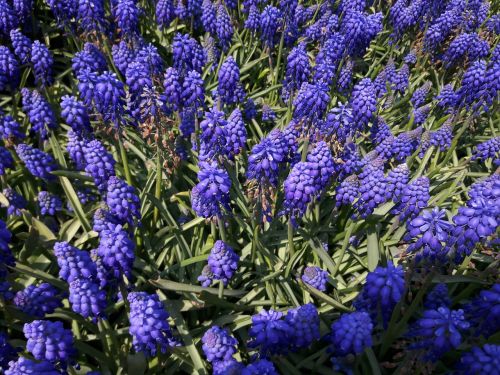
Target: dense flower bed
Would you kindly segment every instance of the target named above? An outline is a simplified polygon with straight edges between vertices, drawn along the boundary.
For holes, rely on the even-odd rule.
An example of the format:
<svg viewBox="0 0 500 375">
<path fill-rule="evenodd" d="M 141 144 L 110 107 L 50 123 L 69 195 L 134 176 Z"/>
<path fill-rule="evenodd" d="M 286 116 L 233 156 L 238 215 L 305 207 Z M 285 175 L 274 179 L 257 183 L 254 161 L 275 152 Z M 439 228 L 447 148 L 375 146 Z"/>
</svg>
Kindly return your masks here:
<svg viewBox="0 0 500 375">
<path fill-rule="evenodd" d="M 500 215 L 500 4 L 486 0 L 334 0 L 322 2 L 236 0 L 0 0 L 0 206 L 0 372 L 7 375 L 36 374 L 293 374 L 500 374 L 500 298 L 498 238 Z"/>
</svg>

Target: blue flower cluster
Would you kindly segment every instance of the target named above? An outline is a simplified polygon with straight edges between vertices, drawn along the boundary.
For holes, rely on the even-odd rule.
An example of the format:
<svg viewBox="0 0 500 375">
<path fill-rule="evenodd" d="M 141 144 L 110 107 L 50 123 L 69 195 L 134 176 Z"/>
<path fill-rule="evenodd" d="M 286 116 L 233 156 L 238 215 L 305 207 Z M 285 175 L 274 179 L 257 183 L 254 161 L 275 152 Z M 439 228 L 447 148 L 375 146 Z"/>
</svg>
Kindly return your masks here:
<svg viewBox="0 0 500 375">
<path fill-rule="evenodd" d="M 494 374 L 498 372 L 500 316 L 500 284 L 495 280 L 500 216 L 500 138 L 497 132 L 500 85 L 500 20 L 497 3 L 487 0 L 302 1 L 292 0 L 157 0 L 151 3 L 134 0 L 0 0 L 0 186 L 0 307 L 0 369 L 8 375 L 85 373 L 172 372 L 230 374 L 328 373 L 330 364 L 337 373 L 375 372 L 378 361 L 382 372 L 414 371 Z M 172 324 L 179 325 L 179 339 Z"/>
</svg>

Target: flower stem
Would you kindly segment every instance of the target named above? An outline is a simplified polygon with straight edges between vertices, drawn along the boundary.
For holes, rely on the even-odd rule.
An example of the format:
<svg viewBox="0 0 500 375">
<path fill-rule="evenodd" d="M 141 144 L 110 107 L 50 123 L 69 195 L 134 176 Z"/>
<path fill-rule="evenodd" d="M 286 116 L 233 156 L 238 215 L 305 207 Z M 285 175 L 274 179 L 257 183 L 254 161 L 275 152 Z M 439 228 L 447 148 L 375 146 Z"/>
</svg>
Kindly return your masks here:
<svg viewBox="0 0 500 375">
<path fill-rule="evenodd" d="M 159 145 L 157 145 L 156 171 L 155 197 L 159 200 L 160 200 L 161 192 L 162 176 L 161 159 L 161 154 Z M 159 209 L 155 205 L 154 209 L 153 218 L 155 226 L 158 220 L 159 213 Z"/>
<path fill-rule="evenodd" d="M 294 247 L 293 234 L 293 227 L 292 218 L 289 218 L 288 225 L 288 232 L 287 230 L 288 238 L 288 249 L 291 257 L 294 255 L 295 251 Z"/>
<path fill-rule="evenodd" d="M 133 186 L 133 184 L 129 167 L 127 154 L 123 144 L 122 137 L 120 133 L 118 136 L 118 140 L 119 148 L 125 175 L 128 184 L 132 186 Z"/>
<path fill-rule="evenodd" d="M 217 216 L 217 220 L 219 229 L 219 233 L 220 237 L 223 242 L 226 242 L 227 240 L 224 223 L 221 217 L 219 216 Z"/>
</svg>

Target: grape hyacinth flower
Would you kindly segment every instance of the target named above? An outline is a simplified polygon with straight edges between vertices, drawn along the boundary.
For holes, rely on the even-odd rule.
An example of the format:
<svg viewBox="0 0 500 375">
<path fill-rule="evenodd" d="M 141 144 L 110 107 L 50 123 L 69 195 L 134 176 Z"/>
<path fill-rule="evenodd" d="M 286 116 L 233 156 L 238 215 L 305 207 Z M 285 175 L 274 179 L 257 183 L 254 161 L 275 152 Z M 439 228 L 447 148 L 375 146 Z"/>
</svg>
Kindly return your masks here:
<svg viewBox="0 0 500 375">
<path fill-rule="evenodd" d="M 133 292 L 128 295 L 128 300 L 130 304 L 130 327 L 129 331 L 133 338 L 133 343 L 134 349 L 138 352 L 142 352 L 149 356 L 155 356 L 158 349 L 163 353 L 173 344 L 173 339 L 171 330 L 167 320 L 169 316 L 158 296 L 155 294 L 148 294 L 145 292 Z"/>
<path fill-rule="evenodd" d="M 306 119 L 312 122 L 323 117 L 330 101 L 329 90 L 328 86 L 325 84 L 320 82 L 315 84 L 309 83 L 303 83 L 293 103 L 295 107 L 294 118 L 299 119 Z"/>
<path fill-rule="evenodd" d="M 116 24 L 118 28 L 124 36 L 128 38 L 133 39 L 138 32 L 138 27 L 140 10 L 137 3 L 133 0 L 117 0 L 114 4 L 112 11 L 113 15 L 116 20 Z"/>
<path fill-rule="evenodd" d="M 426 176 L 421 176 L 404 188 L 398 203 L 391 212 L 391 213 L 400 215 L 400 221 L 410 220 L 418 216 L 421 211 L 426 207 L 430 198 L 429 185 L 429 180 Z"/>
<path fill-rule="evenodd" d="M 340 318 L 332 324 L 330 338 L 333 351 L 340 356 L 345 356 L 350 354 L 355 355 L 361 354 L 365 349 L 372 346 L 372 336 L 373 324 L 368 313 L 364 312 L 352 312 L 354 313 L 342 314 Z"/>
<path fill-rule="evenodd" d="M 3 140 L 8 144 L 12 144 L 16 143 L 16 141 L 24 139 L 26 137 L 21 128 L 20 124 L 10 115 L 0 117 L 0 135 Z"/>
<path fill-rule="evenodd" d="M 254 34 L 259 30 L 260 26 L 260 15 L 259 10 L 256 5 L 251 5 L 249 9 L 247 18 L 245 21 L 244 25 L 245 29 L 247 29 L 253 34 Z"/>
<path fill-rule="evenodd" d="M 66 95 L 61 98 L 61 116 L 68 125 L 70 125 L 72 129 L 76 134 L 81 135 L 92 134 L 92 129 L 87 109 L 87 107 L 73 96 Z"/>
<path fill-rule="evenodd" d="M 328 86 L 332 84 L 338 64 L 345 53 L 345 39 L 343 35 L 339 33 L 333 33 L 322 45 L 315 59 L 315 64 L 314 81 L 324 81 Z"/>
<path fill-rule="evenodd" d="M 14 165 L 14 161 L 12 157 L 12 156 L 8 150 L 0 146 L 0 176 L 4 175 L 6 171 L 7 168 L 12 168 Z"/>
<path fill-rule="evenodd" d="M 142 46 L 137 52 L 133 60 L 134 63 L 138 63 L 144 66 L 144 69 L 151 75 L 157 77 L 161 75 L 164 71 L 163 67 L 164 63 L 163 59 L 160 55 L 158 49 L 152 43 L 147 43 Z"/>
<path fill-rule="evenodd" d="M 21 90 L 22 96 L 22 101 L 23 109 L 27 114 L 31 124 L 31 131 L 38 133 L 43 141 L 44 140 L 48 139 L 49 131 L 57 127 L 57 122 L 56 117 L 50 105 L 38 90 L 29 91 L 31 90 L 24 88 Z"/>
<path fill-rule="evenodd" d="M 260 185 L 272 184 L 271 185 L 276 187 L 278 180 L 278 176 L 285 158 L 285 150 L 268 135 L 252 148 L 248 161 L 247 176 L 249 180 L 256 179 Z"/>
<path fill-rule="evenodd" d="M 85 318 L 92 317 L 94 318 L 102 316 L 106 307 L 107 307 L 106 292 L 100 288 L 97 277 L 97 272 L 93 279 L 84 279 L 77 278 L 69 283 L 69 300 L 72 310 Z"/>
<path fill-rule="evenodd" d="M 7 207 L 7 215 L 17 216 L 21 216 L 22 212 L 21 210 L 26 208 L 27 202 L 24 197 L 11 188 L 4 188 L 2 192 L 9 204 Z"/>
<path fill-rule="evenodd" d="M 202 9 L 201 20 L 203 27 L 208 34 L 216 35 L 216 5 L 210 0 L 203 0 L 202 5 Z"/>
<path fill-rule="evenodd" d="M 315 167 L 313 163 L 305 162 L 299 162 L 293 167 L 284 183 L 284 199 L 283 206 L 284 208 L 282 214 L 289 214 L 294 223 L 297 218 L 301 218 L 305 213 L 310 202 L 311 202 L 318 192 L 316 184 L 315 173 Z"/>
<path fill-rule="evenodd" d="M 176 111 L 181 108 L 181 98 L 182 88 L 180 79 L 178 71 L 172 67 L 168 67 L 164 75 L 164 79 L 163 83 L 164 89 L 164 96 L 165 102 L 167 106 L 170 110 Z"/>
<path fill-rule="evenodd" d="M 436 309 L 425 310 L 421 318 L 414 324 L 409 333 L 409 337 L 414 337 L 419 341 L 411 346 L 415 349 L 423 349 L 425 352 L 424 360 L 434 361 L 438 359 L 452 348 L 456 348 L 462 343 L 462 336 L 461 331 L 465 331 L 469 328 L 469 324 L 465 319 L 463 310 L 452 310 L 443 306 Z"/>
<path fill-rule="evenodd" d="M 157 0 L 155 10 L 156 22 L 160 29 L 163 30 L 167 29 L 175 18 L 174 2 L 171 0 Z"/>
<path fill-rule="evenodd" d="M 188 34 L 181 34 L 177 33 L 174 37 L 172 44 L 173 60 L 173 67 L 177 69 L 180 75 L 183 76 L 189 71 L 194 70 L 202 73 L 203 66 L 205 65 L 207 56 L 204 50 L 198 42 Z"/>
<path fill-rule="evenodd" d="M 408 157 L 412 155 L 414 151 L 418 148 L 419 143 L 422 133 L 422 128 L 419 127 L 411 131 L 400 133 L 394 140 L 391 144 L 391 150 L 390 154 L 394 156 L 397 161 L 401 162 L 405 161 Z"/>
<path fill-rule="evenodd" d="M 456 373 L 460 375 L 486 374 L 490 374 L 494 375 L 497 374 L 500 367 L 500 345 L 486 344 L 482 347 L 474 346 L 471 350 L 463 354 L 456 368 Z"/>
<path fill-rule="evenodd" d="M 18 29 L 12 29 L 10 32 L 10 37 L 15 54 L 22 63 L 28 63 L 31 58 L 32 40 L 26 36 Z"/>
<path fill-rule="evenodd" d="M 427 81 L 420 87 L 415 90 L 410 100 L 410 101 L 414 108 L 416 108 L 421 107 L 424 103 L 425 105 L 426 98 L 433 84 L 429 81 Z"/>
<path fill-rule="evenodd" d="M 130 239 L 129 234 L 125 231 L 121 225 L 114 225 L 110 223 L 107 227 L 100 232 L 99 237 L 99 245 L 97 251 L 98 254 L 109 271 L 112 272 L 115 278 L 120 278 L 124 274 L 129 280 L 132 276 L 132 268 L 135 258 L 135 243 Z"/>
<path fill-rule="evenodd" d="M 452 225 L 446 219 L 446 212 L 436 207 L 432 210 L 424 211 L 421 215 L 407 223 L 407 233 L 404 238 L 407 242 L 413 239 L 416 240 L 410 244 L 407 250 L 410 253 L 417 253 L 416 260 L 419 261 L 423 258 L 428 261 L 433 262 L 437 260 L 440 261 L 444 259 L 447 251 L 444 247 L 444 243 L 448 240 L 448 237 L 452 229 Z"/>
<path fill-rule="evenodd" d="M 500 174 L 492 174 L 491 176 L 485 179 L 478 180 L 477 182 L 471 185 L 469 189 L 468 194 L 471 199 L 475 199 L 482 198 L 488 200 L 494 201 L 498 196 L 498 189 L 500 186 Z"/>
<path fill-rule="evenodd" d="M 493 159 L 496 164 L 500 163 L 500 136 L 497 136 L 488 140 L 477 145 L 473 153 L 471 160 L 482 160 Z"/>
<path fill-rule="evenodd" d="M 0 34 L 3 34 L 4 36 L 8 36 L 10 31 L 18 27 L 19 19 L 14 10 L 8 2 L 4 0 L 0 0 Z"/>
<path fill-rule="evenodd" d="M 319 331 L 320 322 L 318 312 L 316 308 L 311 302 L 302 306 L 288 310 L 285 320 L 289 325 L 293 334 L 293 338 L 290 345 L 293 350 L 309 347 L 314 342 L 320 339 L 320 329 Z"/>
<path fill-rule="evenodd" d="M 225 170 L 218 167 L 217 163 L 211 163 L 201 162 L 198 174 L 199 183 L 192 189 L 191 196 L 191 201 L 192 207 L 196 214 L 201 217 L 208 218 L 221 215 L 224 210 L 229 210 L 229 191 L 231 186 L 231 182 L 229 176 Z"/>
<path fill-rule="evenodd" d="M 58 168 L 55 161 L 52 156 L 38 149 L 26 144 L 19 144 L 16 148 L 16 152 L 25 165 L 29 172 L 34 176 L 42 179 L 47 181 L 51 181 L 55 180 L 55 176 L 50 173 Z"/>
<path fill-rule="evenodd" d="M 359 195 L 359 181 L 357 175 L 351 175 L 346 178 L 337 186 L 335 198 L 336 198 L 336 207 L 346 206 L 352 204 L 356 200 Z"/>
<path fill-rule="evenodd" d="M 243 116 L 239 108 L 235 108 L 232 112 L 227 121 L 226 129 L 227 131 L 227 144 L 231 151 L 232 156 L 239 154 L 245 147 L 247 139 L 247 131 L 245 125 L 243 121 Z"/>
<path fill-rule="evenodd" d="M 450 148 L 452 143 L 453 137 L 453 129 L 452 122 L 446 121 L 438 130 L 430 132 L 430 145 L 437 147 L 443 152 Z"/>
<path fill-rule="evenodd" d="M 41 215 L 47 215 L 54 216 L 57 211 L 62 211 L 62 204 L 61 199 L 57 196 L 50 193 L 46 191 L 40 191 L 37 198 L 40 211 Z"/>
<path fill-rule="evenodd" d="M 273 122 L 275 121 L 277 117 L 275 111 L 268 105 L 267 104 L 263 104 L 262 107 L 262 121 L 265 122 Z"/>
<path fill-rule="evenodd" d="M 476 336 L 481 335 L 485 337 L 488 337 L 498 332 L 500 328 L 500 283 L 496 282 L 490 289 L 481 291 L 478 296 L 474 298 L 471 302 L 464 306 L 467 319 L 470 323 Z"/>
<path fill-rule="evenodd" d="M 76 53 L 72 60 L 72 68 L 77 78 L 83 71 L 88 70 L 95 73 L 99 74 L 107 70 L 107 63 L 105 57 L 98 47 L 91 43 L 85 43 L 84 47 L 81 51 Z"/>
<path fill-rule="evenodd" d="M 201 340 L 202 342 L 202 348 L 208 362 L 213 363 L 232 360 L 233 356 L 236 352 L 237 340 L 229 333 L 227 329 L 223 329 L 216 325 L 214 325 L 205 332 Z"/>
<path fill-rule="evenodd" d="M 273 363 L 268 360 L 263 358 L 251 363 L 241 370 L 241 375 L 258 375 L 262 374 L 271 375 L 279 375 Z"/>
<path fill-rule="evenodd" d="M 441 90 L 439 94 L 434 98 L 438 100 L 437 105 L 448 112 L 453 112 L 455 107 L 458 105 L 460 98 L 459 94 L 454 90 L 452 84 L 446 84 Z"/>
<path fill-rule="evenodd" d="M 363 167 L 364 163 L 361 159 L 359 153 L 358 148 L 354 142 L 348 141 L 344 145 L 344 149 L 340 152 L 338 156 L 335 160 L 336 164 L 336 173 L 338 173 L 338 179 L 341 180 L 345 179 L 349 175 L 356 173 Z"/>
<path fill-rule="evenodd" d="M 388 182 L 383 170 L 384 162 L 381 158 L 376 158 L 367 165 L 359 176 L 360 186 L 360 195 L 359 199 L 355 204 L 355 208 L 357 212 L 356 217 L 366 218 L 371 215 L 377 206 L 383 203 L 387 200 L 388 190 Z"/>
<path fill-rule="evenodd" d="M 54 15 L 58 26 L 67 27 L 73 27 L 72 23 L 72 19 L 76 16 L 77 6 L 76 2 L 69 0 L 49 0 L 48 3 L 49 7 Z"/>
<path fill-rule="evenodd" d="M 404 57 L 403 62 L 409 65 L 414 65 L 417 61 L 417 54 L 415 50 L 413 49 Z"/>
<path fill-rule="evenodd" d="M 203 273 L 198 279 L 204 287 L 210 286 L 214 280 L 221 280 L 226 287 L 237 269 L 239 257 L 229 245 L 218 239 L 215 243 L 208 257 L 208 265 L 210 268 L 210 278 L 208 278 Z"/>
<path fill-rule="evenodd" d="M 182 86 L 181 97 L 184 106 L 194 108 L 203 107 L 205 96 L 203 80 L 200 74 L 196 71 L 190 71 L 185 78 Z"/>
<path fill-rule="evenodd" d="M 60 291 L 48 283 L 42 283 L 38 286 L 30 285 L 23 290 L 17 292 L 13 300 L 14 305 L 23 312 L 37 318 L 43 318 L 46 314 L 50 314 L 54 312 L 57 307 L 62 307 L 62 297 Z"/>
<path fill-rule="evenodd" d="M 323 270 L 319 267 L 313 266 L 309 266 L 304 269 L 303 274 L 301 278 L 303 282 L 323 292 L 326 291 L 328 279 L 328 272 Z"/>
<path fill-rule="evenodd" d="M 153 84 L 150 72 L 146 65 L 135 60 L 128 65 L 125 75 L 126 77 L 126 82 L 129 88 L 131 106 L 136 105 L 140 105 L 141 96 L 142 96 L 147 88 L 151 89 L 153 86 Z"/>
<path fill-rule="evenodd" d="M 321 141 L 316 144 L 314 149 L 307 155 L 306 161 L 310 163 L 314 166 L 315 173 L 316 185 L 318 192 L 320 192 L 325 189 L 326 189 L 335 171 L 335 167 L 333 158 L 329 147 L 325 141 Z"/>
<path fill-rule="evenodd" d="M 390 80 L 388 75 L 388 78 L 391 83 L 391 88 L 396 92 L 402 94 L 400 95 L 404 95 L 408 87 L 409 83 L 409 76 L 410 74 L 408 65 L 404 64 L 398 71 L 394 76 L 392 80 Z"/>
<path fill-rule="evenodd" d="M 352 79 L 354 64 L 352 60 L 348 60 L 342 68 L 339 74 L 339 76 L 337 82 L 337 88 L 340 93 L 344 94 L 348 93 L 350 87 L 352 83 Z"/>
<path fill-rule="evenodd" d="M 32 360 L 28 359 L 24 357 L 19 357 L 16 361 L 12 361 L 8 364 L 9 368 L 5 367 L 5 375 L 44 375 L 60 375 L 61 373 L 55 369 L 52 363 L 46 361 L 36 362 Z"/>
<path fill-rule="evenodd" d="M 111 214 L 119 219 L 123 222 L 127 222 L 129 225 L 133 225 L 140 220 L 141 215 L 140 212 L 140 200 L 136 193 L 135 188 L 129 185 L 121 179 L 115 176 L 111 176 L 107 182 L 107 186 L 106 203 L 110 210 Z"/>
<path fill-rule="evenodd" d="M 474 62 L 470 66 L 465 72 L 462 78 L 461 87 L 457 90 L 457 95 L 460 101 L 465 105 L 469 110 L 473 103 L 479 101 L 481 98 L 483 85 L 484 85 L 486 69 L 487 68 L 485 60 L 479 60 Z"/>
<path fill-rule="evenodd" d="M 81 100 L 83 101 L 88 108 L 92 108 L 95 94 L 95 85 L 98 77 L 97 73 L 93 72 L 89 69 L 85 69 L 77 75 L 78 83 L 78 88 Z"/>
<path fill-rule="evenodd" d="M 217 94 L 218 96 L 224 104 L 229 105 L 239 103 L 243 101 L 245 97 L 245 94 L 240 82 L 240 73 L 238 65 L 232 56 L 229 56 L 221 66 L 218 76 L 218 83 Z"/>
<path fill-rule="evenodd" d="M 64 366 L 71 361 L 76 353 L 74 346 L 74 340 L 71 331 L 64 328 L 62 323 L 59 321 L 52 322 L 52 321 L 36 320 L 31 323 L 24 323 L 23 332 L 27 340 L 26 349 L 38 360 L 46 360 L 52 363 L 61 362 Z"/>
<path fill-rule="evenodd" d="M 108 209 L 101 207 L 94 212 L 93 218 L 93 230 L 100 234 L 101 232 L 108 227 L 108 224 L 112 224 L 115 225 L 120 223 L 118 219 L 111 214 Z"/>
<path fill-rule="evenodd" d="M 53 59 L 52 54 L 49 50 L 46 45 L 38 41 L 34 41 L 32 45 L 31 54 L 31 61 L 33 65 L 34 72 L 36 81 L 40 86 L 51 86 L 54 80 L 52 69 L 54 63 Z"/>
<path fill-rule="evenodd" d="M 431 110 L 431 106 L 429 105 L 425 105 L 420 107 L 413 110 L 413 123 L 417 125 L 422 125 L 426 121 L 429 114 Z"/>
<path fill-rule="evenodd" d="M 269 354 L 284 352 L 288 349 L 290 337 L 293 337 L 292 327 L 283 318 L 283 313 L 272 309 L 267 310 L 263 309 L 260 313 L 252 316 L 252 324 L 249 330 L 249 334 L 252 340 L 248 343 L 248 347 L 253 348 L 259 348 L 260 352 L 263 356 L 267 356 Z"/>
<path fill-rule="evenodd" d="M 453 218 L 455 224 L 455 228 L 450 238 L 450 248 L 455 254 L 455 259 L 458 263 L 463 257 L 471 254 L 477 244 L 496 232 L 498 225 L 498 219 L 500 215 L 499 211 L 498 198 L 494 201 L 487 200 L 481 197 L 476 199 L 471 199 L 466 206 L 459 207 L 458 212 Z"/>
<path fill-rule="evenodd" d="M 409 171 L 408 167 L 406 163 L 402 163 L 397 166 L 390 171 L 389 172 L 387 178 L 387 189 L 388 199 L 392 199 L 395 203 L 400 201 L 402 194 L 408 183 L 409 179 Z"/>
<path fill-rule="evenodd" d="M 13 363 L 17 357 L 18 350 L 13 347 L 8 341 L 8 337 L 4 332 L 0 332 L 0 368 L 5 369 L 9 366 L 9 362 Z"/>
<path fill-rule="evenodd" d="M 112 55 L 113 61 L 116 66 L 121 73 L 125 74 L 127 68 L 130 63 L 134 60 L 136 53 L 127 43 L 126 41 L 122 40 L 117 44 L 112 46 Z"/>
<path fill-rule="evenodd" d="M 219 41 L 220 46 L 223 51 L 228 51 L 234 31 L 231 19 L 224 5 L 220 3 L 217 6 L 216 19 L 215 28 L 217 37 Z"/>
<path fill-rule="evenodd" d="M 54 245 L 54 253 L 57 258 L 57 261 L 60 268 L 59 277 L 69 283 L 78 279 L 91 279 L 95 277 L 96 273 L 96 267 L 87 251 L 80 250 L 72 246 L 66 242 L 56 242 Z"/>
<path fill-rule="evenodd" d="M 66 147 L 66 149 L 71 159 L 74 163 L 77 170 L 84 170 L 86 165 L 85 156 L 85 149 L 90 141 L 86 138 L 79 137 L 73 130 L 68 130 L 67 136 L 68 140 Z"/>
<path fill-rule="evenodd" d="M 300 88 L 304 82 L 307 82 L 311 71 L 311 67 L 310 66 L 305 43 L 300 43 L 297 47 L 293 48 L 288 55 L 284 83 L 284 90 L 290 93 L 292 93 Z"/>
<path fill-rule="evenodd" d="M 369 273 L 366 279 L 366 283 L 354 303 L 354 305 L 358 311 L 367 311 L 372 317 L 376 317 L 380 311 L 385 326 L 387 323 L 397 303 L 402 299 L 405 288 L 404 273 L 402 266 L 395 266 L 392 262 L 388 262 L 387 267 L 378 266 L 374 271 Z"/>
<path fill-rule="evenodd" d="M 227 130 L 226 132 L 227 121 L 224 117 L 224 112 L 220 111 L 213 107 L 207 112 L 205 112 L 205 119 L 200 124 L 200 128 L 201 132 L 200 137 L 200 160 L 204 161 L 213 160 L 217 160 L 218 157 L 229 155 L 231 151 L 227 144 Z"/>
<path fill-rule="evenodd" d="M 375 88 L 372 82 L 369 78 L 364 78 L 353 87 L 350 102 L 352 109 L 354 123 L 357 124 L 356 128 L 362 130 L 368 123 L 376 111 L 376 101 Z"/>
<path fill-rule="evenodd" d="M 282 14 L 280 10 L 274 6 L 268 5 L 262 12 L 260 18 L 260 37 L 265 46 L 272 49 L 279 40 L 279 36 L 278 31 L 282 23 Z"/>
<path fill-rule="evenodd" d="M 424 303 L 424 307 L 427 309 L 437 309 L 442 306 L 450 308 L 452 302 L 449 296 L 448 288 L 445 283 L 439 283 L 429 292 L 425 298 Z"/>
<path fill-rule="evenodd" d="M 362 56 L 372 40 L 382 29 L 382 13 L 368 14 L 362 11 L 351 9 L 345 13 L 341 23 L 340 30 L 345 37 L 347 50 L 351 56 Z"/>
<path fill-rule="evenodd" d="M 124 112 L 125 102 L 125 92 L 123 83 L 119 81 L 115 74 L 107 71 L 97 77 L 94 90 L 94 102 L 96 110 L 102 115 L 104 120 L 113 122 L 117 128 Z M 120 0 L 124 2 L 129 0 Z"/>
<path fill-rule="evenodd" d="M 107 192 L 107 182 L 110 177 L 115 175 L 114 165 L 116 163 L 113 157 L 105 148 L 99 140 L 93 140 L 83 147 L 85 162 L 85 172 L 93 178 L 96 186 L 101 193 Z"/>
<path fill-rule="evenodd" d="M 374 80 L 373 83 L 376 96 L 377 99 L 382 98 L 387 92 L 387 84 L 388 80 L 387 77 L 386 69 L 384 69 L 379 72 L 377 76 Z"/>
<path fill-rule="evenodd" d="M 104 1 L 100 0 L 78 0 L 78 6 L 76 18 L 80 21 L 80 27 L 84 33 L 105 32 L 107 27 L 107 22 L 105 16 L 105 12 Z"/>
</svg>

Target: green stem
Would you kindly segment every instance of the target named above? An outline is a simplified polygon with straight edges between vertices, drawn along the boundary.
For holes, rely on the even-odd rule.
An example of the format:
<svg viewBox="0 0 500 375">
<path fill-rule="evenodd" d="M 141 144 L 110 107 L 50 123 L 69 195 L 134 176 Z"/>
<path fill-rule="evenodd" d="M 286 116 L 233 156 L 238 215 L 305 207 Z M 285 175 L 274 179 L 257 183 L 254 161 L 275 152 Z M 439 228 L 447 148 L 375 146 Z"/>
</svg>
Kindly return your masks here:
<svg viewBox="0 0 500 375">
<path fill-rule="evenodd" d="M 353 229 L 353 224 L 352 224 L 347 227 L 347 231 L 343 241 L 339 256 L 339 258 L 332 273 L 332 277 L 336 275 L 338 272 L 341 265 L 347 248 L 349 244 L 349 240 L 351 236 Z"/>
<path fill-rule="evenodd" d="M 304 140 L 303 147 L 301 156 L 301 160 L 303 163 L 306 159 L 308 151 L 309 143 L 309 139 L 308 137 Z"/>
<path fill-rule="evenodd" d="M 217 230 L 216 225 L 214 221 L 211 221 L 211 235 L 213 239 L 214 243 L 217 239 Z"/>
<path fill-rule="evenodd" d="M 224 223 L 221 217 L 219 216 L 217 216 L 218 227 L 219 229 L 219 234 L 222 241 L 225 242 L 227 241 L 226 233 Z"/>
<path fill-rule="evenodd" d="M 128 184 L 132 186 L 133 186 L 133 184 L 129 167 L 127 154 L 123 144 L 122 137 L 121 133 L 118 136 L 118 142 L 119 146 L 120 154 L 122 160 L 125 176 Z"/>
<path fill-rule="evenodd" d="M 291 258 L 295 253 L 294 243 L 293 236 L 293 232 L 294 230 L 292 220 L 293 219 L 289 218 L 288 225 L 288 229 L 287 233 L 288 237 L 288 248 Z"/>
<path fill-rule="evenodd" d="M 161 155 L 159 144 L 157 144 L 157 150 L 156 171 L 156 177 L 155 194 L 155 198 L 159 199 L 160 201 L 161 194 L 162 176 Z M 154 210 L 153 218 L 155 226 L 155 228 L 157 223 L 159 215 L 159 209 L 155 205 Z"/>
</svg>

